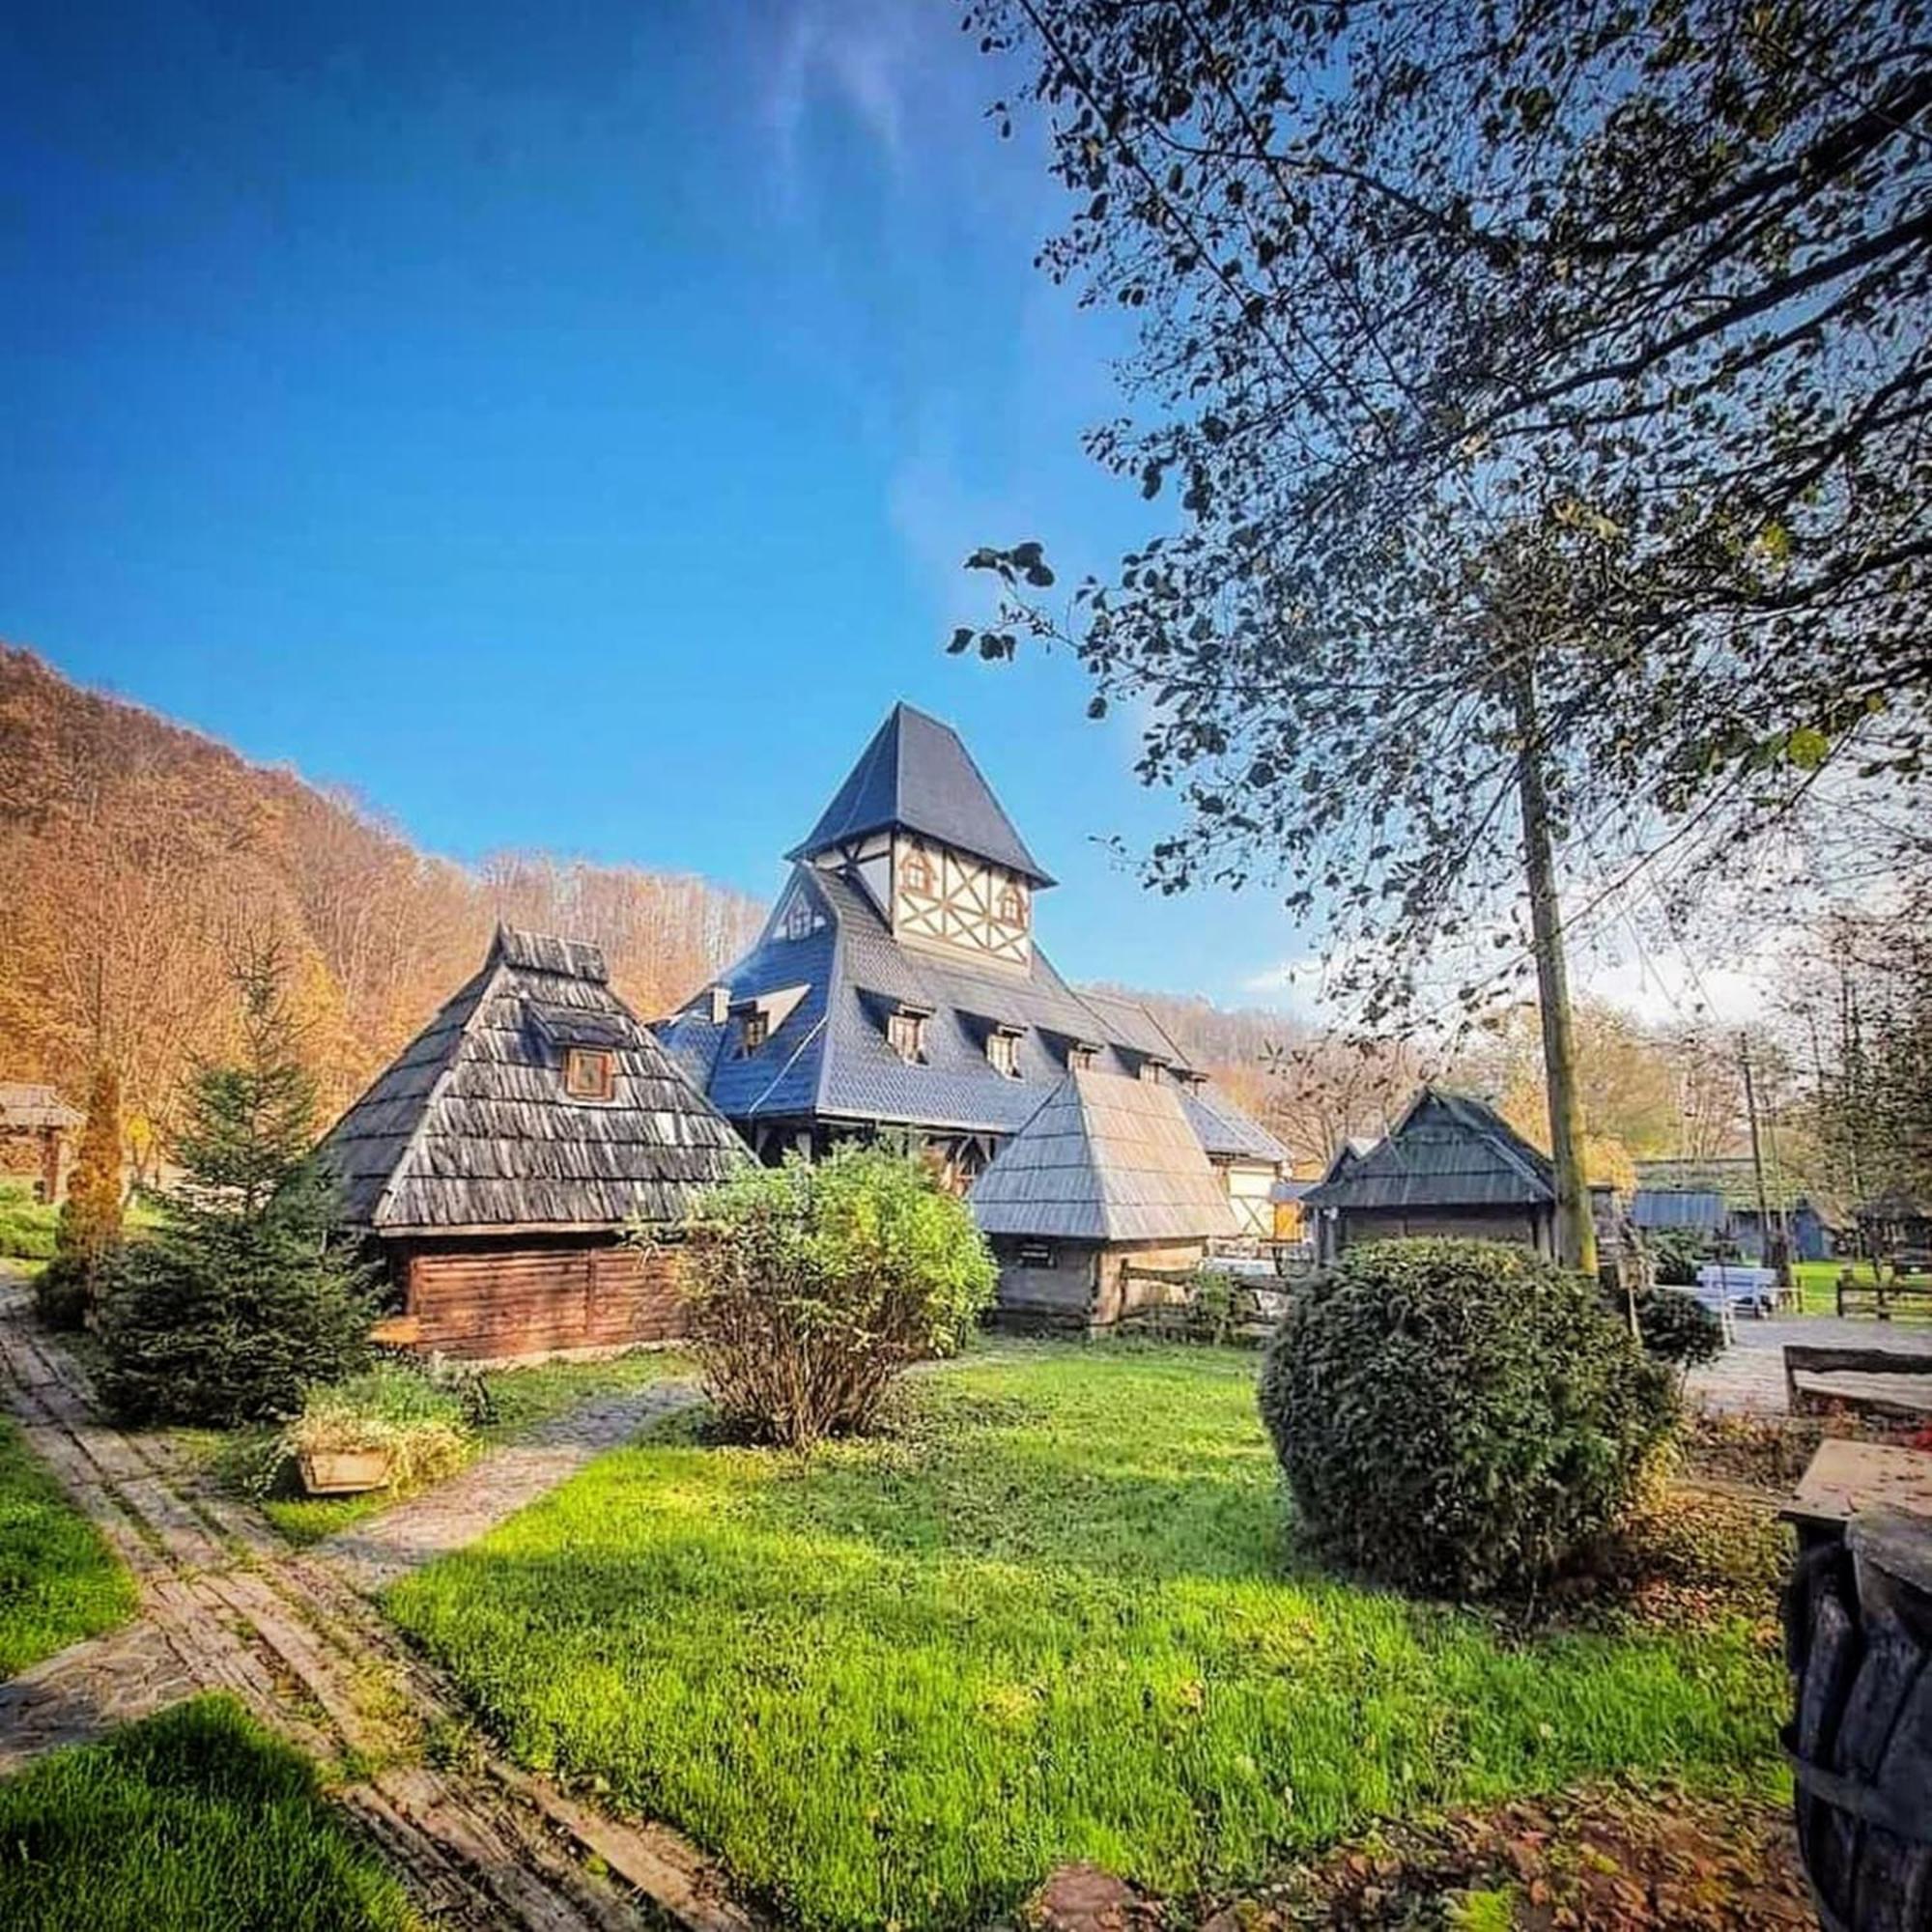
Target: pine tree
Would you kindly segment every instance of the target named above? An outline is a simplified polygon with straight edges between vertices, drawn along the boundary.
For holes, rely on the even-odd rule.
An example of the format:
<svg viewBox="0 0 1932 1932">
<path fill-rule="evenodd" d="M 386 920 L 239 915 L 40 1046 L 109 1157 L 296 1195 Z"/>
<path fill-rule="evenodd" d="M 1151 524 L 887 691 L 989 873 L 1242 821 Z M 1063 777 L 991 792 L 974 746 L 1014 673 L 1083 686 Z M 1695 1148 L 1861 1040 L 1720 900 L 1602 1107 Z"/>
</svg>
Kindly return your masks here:
<svg viewBox="0 0 1932 1932">
<path fill-rule="evenodd" d="M 105 1269 L 123 1238 L 122 1137 L 119 1077 L 113 1065 L 104 1059 L 97 1065 L 91 1084 L 80 1148 L 56 1225 L 55 1255 L 37 1284 L 37 1302 L 43 1317 L 58 1327 L 78 1327 L 96 1301 Z"/>
<path fill-rule="evenodd" d="M 109 1403 L 128 1420 L 161 1418 L 223 1425 L 294 1411 L 305 1385 L 336 1379 L 360 1366 L 367 1354 L 370 1271 L 338 1236 L 333 1184 L 315 1154 L 316 1089 L 300 1059 L 298 1032 L 282 996 L 278 955 L 268 947 L 239 972 L 244 1046 L 237 1064 L 202 1066 L 192 1078 L 185 1124 L 174 1150 L 186 1178 L 159 1200 L 163 1218 L 152 1236 L 125 1248 L 102 1299 L 99 1326 L 109 1360 L 100 1381 Z"/>
</svg>

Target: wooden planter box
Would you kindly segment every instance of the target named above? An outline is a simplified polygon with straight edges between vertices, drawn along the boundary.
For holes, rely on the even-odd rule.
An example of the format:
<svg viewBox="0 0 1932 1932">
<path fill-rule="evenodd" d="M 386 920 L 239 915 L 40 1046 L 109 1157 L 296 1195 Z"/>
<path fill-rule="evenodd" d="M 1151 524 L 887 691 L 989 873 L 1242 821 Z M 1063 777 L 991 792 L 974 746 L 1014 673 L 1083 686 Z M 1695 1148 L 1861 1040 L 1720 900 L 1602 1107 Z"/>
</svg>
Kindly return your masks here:
<svg viewBox="0 0 1932 1932">
<path fill-rule="evenodd" d="M 304 1488 L 309 1494 L 327 1495 L 358 1493 L 385 1487 L 389 1479 L 390 1454 L 384 1449 L 304 1453 L 298 1460 Z"/>
</svg>

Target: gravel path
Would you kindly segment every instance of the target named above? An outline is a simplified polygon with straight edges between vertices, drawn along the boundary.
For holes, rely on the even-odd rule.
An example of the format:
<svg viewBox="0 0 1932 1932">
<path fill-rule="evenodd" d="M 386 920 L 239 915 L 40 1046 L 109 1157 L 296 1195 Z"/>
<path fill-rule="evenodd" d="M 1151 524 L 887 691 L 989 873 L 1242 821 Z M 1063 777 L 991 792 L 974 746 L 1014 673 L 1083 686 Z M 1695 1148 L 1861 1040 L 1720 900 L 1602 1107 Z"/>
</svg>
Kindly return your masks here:
<svg viewBox="0 0 1932 1932">
<path fill-rule="evenodd" d="M 1932 1324 L 1818 1317 L 1779 1321 L 1738 1317 L 1735 1342 L 1715 1363 L 1690 1373 L 1686 1383 L 1692 1398 L 1715 1409 L 1780 1415 L 1788 1412 L 1782 1352 L 1786 1345 L 1849 1348 L 1932 1353 Z M 1806 1384 L 1827 1393 L 1866 1396 L 1932 1409 L 1932 1377 L 1859 1376 L 1820 1378 Z"/>
</svg>

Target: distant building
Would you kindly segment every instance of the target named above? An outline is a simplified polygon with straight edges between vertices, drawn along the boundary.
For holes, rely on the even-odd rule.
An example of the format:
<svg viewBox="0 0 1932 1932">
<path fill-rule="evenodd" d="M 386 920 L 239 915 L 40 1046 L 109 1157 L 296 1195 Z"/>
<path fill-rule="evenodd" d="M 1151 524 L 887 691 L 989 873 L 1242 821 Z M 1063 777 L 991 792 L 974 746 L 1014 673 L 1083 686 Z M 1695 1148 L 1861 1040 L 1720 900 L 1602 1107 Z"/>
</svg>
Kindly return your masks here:
<svg viewBox="0 0 1932 1932">
<path fill-rule="evenodd" d="M 1638 1230 L 1681 1229 L 1754 1262 L 1765 1260 L 1769 1245 L 1761 1223 L 1755 1166 L 1749 1155 L 1698 1158 L 1645 1159 L 1634 1162 L 1637 1184 L 1631 1206 L 1631 1219 Z M 1844 1218 L 1833 1204 L 1796 1186 L 1775 1170 L 1767 1173 L 1766 1191 L 1776 1233 L 1780 1226 L 1789 1229 L 1793 1260 L 1827 1260 L 1834 1250 L 1834 1236 Z"/>
<path fill-rule="evenodd" d="M 1372 1240 L 1415 1236 L 1455 1236 L 1517 1242 L 1554 1255 L 1555 1182 L 1549 1159 L 1516 1132 L 1493 1108 L 1480 1100 L 1424 1086 L 1387 1135 L 1373 1144 L 1350 1143 L 1339 1151 L 1323 1179 L 1301 1197 L 1302 1213 L 1313 1223 L 1318 1259 L 1330 1262 L 1350 1246 Z"/>
<path fill-rule="evenodd" d="M 1106 1326 L 1138 1304 L 1145 1293 L 1129 1269 L 1181 1271 L 1204 1259 L 1209 1239 L 1236 1233 L 1236 1213 L 1184 1112 L 1180 1094 L 1170 1086 L 1090 1069 L 1067 1072 L 978 1178 L 969 1200 L 975 1218 L 991 1242 L 1000 1270 L 999 1312 L 1007 1321 L 1029 1326 Z"/>
<path fill-rule="evenodd" d="M 1288 1158 L 1276 1139 L 1218 1095 L 1149 1010 L 1130 1000 L 1074 992 L 1053 968 L 1035 938 L 1036 898 L 1054 882 L 1020 837 L 954 731 L 902 703 L 889 714 L 807 837 L 788 855 L 793 868 L 753 949 L 658 1030 L 693 1081 L 767 1161 L 793 1150 L 815 1155 L 839 1137 L 899 1131 L 931 1152 L 956 1185 L 969 1186 L 1070 1071 L 1092 1070 L 1170 1090 L 1223 1186 L 1240 1232 L 1264 1239 L 1272 1236 L 1271 1187 Z"/>
<path fill-rule="evenodd" d="M 52 1086 L 21 1083 L 0 1083 L 0 1178 L 28 1182 L 38 1200 L 54 1205 L 65 1198 L 68 1174 L 72 1158 L 72 1137 L 84 1123 L 84 1113 L 62 1100 Z"/>
<path fill-rule="evenodd" d="M 342 1190 L 345 1219 L 379 1246 L 403 1301 L 394 1338 L 461 1356 L 488 1359 L 559 1350 L 616 1347 L 669 1335 L 678 1324 L 672 1257 L 621 1244 L 628 1224 L 677 1224 L 698 1190 L 725 1177 L 746 1152 L 732 1129 L 681 1075 L 653 1036 L 610 987 L 601 951 L 584 943 L 499 927 L 482 970 L 459 990 L 331 1129 L 322 1151 Z"/>
</svg>

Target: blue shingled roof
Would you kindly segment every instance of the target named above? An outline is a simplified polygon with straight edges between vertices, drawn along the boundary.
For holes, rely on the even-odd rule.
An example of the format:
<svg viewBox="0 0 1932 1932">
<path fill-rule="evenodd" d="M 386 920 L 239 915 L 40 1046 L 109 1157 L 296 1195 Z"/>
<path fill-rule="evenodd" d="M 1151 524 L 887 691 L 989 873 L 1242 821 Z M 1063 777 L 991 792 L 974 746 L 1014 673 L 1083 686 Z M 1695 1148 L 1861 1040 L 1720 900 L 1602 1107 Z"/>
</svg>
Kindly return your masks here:
<svg viewBox="0 0 1932 1932">
<path fill-rule="evenodd" d="M 1181 1061 L 1178 1048 L 1141 1008 L 1114 999 L 1089 1001 L 1069 988 L 1037 946 L 1026 972 L 956 961 L 898 944 L 864 888 L 844 877 L 802 863 L 759 943 L 719 980 L 733 1005 L 805 984 L 807 991 L 760 1048 L 740 1056 L 736 1022 L 713 1022 L 708 991 L 659 1029 L 668 1050 L 726 1117 L 741 1122 L 799 1117 L 902 1123 L 970 1132 L 1013 1133 L 1065 1075 L 1068 1042 L 1095 1044 L 1098 1070 L 1132 1075 L 1148 1056 Z M 1266 1131 L 1205 1091 L 1184 1093 L 1183 1107 L 1209 1154 L 1284 1161 L 1287 1153 Z M 927 1012 L 924 1064 L 909 1064 L 888 1043 L 883 1016 L 902 1006 Z M 807 938 L 783 938 L 781 916 L 796 891 L 809 895 L 826 923 Z M 1017 1079 L 998 1072 L 987 1060 L 986 1036 L 997 1027 L 1016 1033 Z"/>
<path fill-rule="evenodd" d="M 947 724 L 902 702 L 894 707 L 809 835 L 787 857 L 800 860 L 864 835 L 895 827 L 918 833 L 1002 866 L 1043 886 L 1054 883 L 1027 848 L 957 734 Z"/>
</svg>

